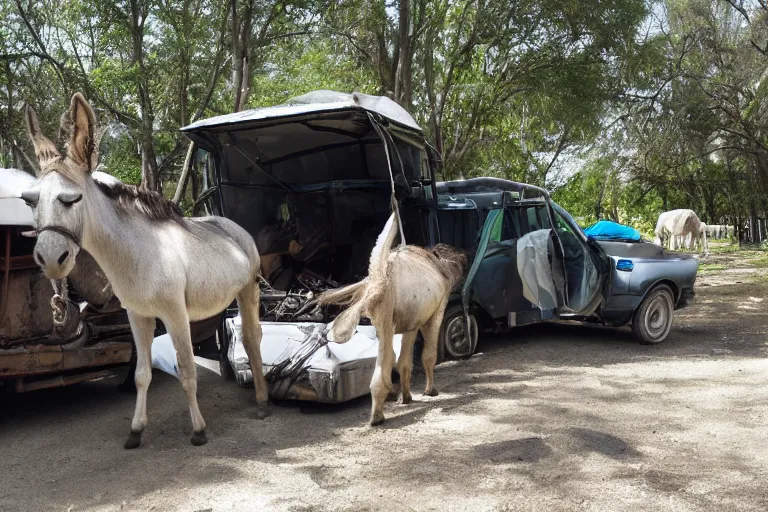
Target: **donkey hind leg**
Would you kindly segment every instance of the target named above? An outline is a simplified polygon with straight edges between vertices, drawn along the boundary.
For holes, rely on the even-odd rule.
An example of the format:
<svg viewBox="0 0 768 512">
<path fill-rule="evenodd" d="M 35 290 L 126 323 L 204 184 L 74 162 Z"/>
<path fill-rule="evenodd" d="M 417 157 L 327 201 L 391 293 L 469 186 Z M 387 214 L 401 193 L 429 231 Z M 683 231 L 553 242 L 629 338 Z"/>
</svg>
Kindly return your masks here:
<svg viewBox="0 0 768 512">
<path fill-rule="evenodd" d="M 136 348 L 137 358 L 134 380 L 137 394 L 134 416 L 132 421 L 130 433 L 124 444 L 124 449 L 134 449 L 140 445 L 142 433 L 148 422 L 147 411 L 147 393 L 152 378 L 151 357 L 151 346 L 153 339 L 155 324 L 155 318 L 140 317 L 128 310 L 128 315 Z"/>
<path fill-rule="evenodd" d="M 397 367 L 400 378 L 400 383 L 402 398 L 402 404 L 410 404 L 412 400 L 410 389 L 410 385 L 413 363 L 413 350 L 414 344 L 418 331 L 414 330 L 403 334 L 402 338 L 400 355 L 397 361 Z"/>
<path fill-rule="evenodd" d="M 382 315 L 385 319 L 384 323 L 378 319 L 374 319 L 374 324 L 379 342 L 379 347 L 376 364 L 370 387 L 372 399 L 372 409 L 370 421 L 371 426 L 383 423 L 385 419 L 383 411 L 384 404 L 392 387 L 391 377 L 394 360 L 393 341 L 394 329 L 391 314 L 389 315 Z"/>
<path fill-rule="evenodd" d="M 264 376 L 260 345 L 262 337 L 262 330 L 259 319 L 259 309 L 260 291 L 256 283 L 251 283 L 241 290 L 237 297 L 238 305 L 242 321 L 242 330 L 244 347 L 248 356 L 253 377 L 257 404 L 256 415 L 258 419 L 263 419 L 270 415 L 268 391 Z"/>
<path fill-rule="evenodd" d="M 440 329 L 443 319 L 447 301 L 446 299 L 433 315 L 421 329 L 424 341 L 422 355 L 422 363 L 426 376 L 426 383 L 424 395 L 433 397 L 439 394 L 434 385 L 434 370 L 437 360 L 438 346 Z"/>
<path fill-rule="evenodd" d="M 205 445 L 207 441 L 205 430 L 206 425 L 198 406 L 197 395 L 197 381 L 196 368 L 191 340 L 189 318 L 185 308 L 178 308 L 171 317 L 161 318 L 171 337 L 177 356 L 177 364 L 183 389 L 187 397 L 193 429 L 193 435 L 190 442 L 196 446 Z"/>
</svg>

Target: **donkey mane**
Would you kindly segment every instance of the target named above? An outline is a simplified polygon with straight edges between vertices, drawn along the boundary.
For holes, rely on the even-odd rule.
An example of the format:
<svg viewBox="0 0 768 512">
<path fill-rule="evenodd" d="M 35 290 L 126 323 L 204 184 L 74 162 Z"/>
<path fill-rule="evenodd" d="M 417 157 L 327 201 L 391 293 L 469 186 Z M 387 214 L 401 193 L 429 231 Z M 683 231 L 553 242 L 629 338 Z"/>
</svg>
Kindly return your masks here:
<svg viewBox="0 0 768 512">
<path fill-rule="evenodd" d="M 139 188 L 138 186 L 120 183 L 108 184 L 94 180 L 98 187 L 107 197 L 115 201 L 118 209 L 127 214 L 139 213 L 145 216 L 150 220 L 158 222 L 171 220 L 180 222 L 183 218 L 183 213 L 180 207 L 157 192 Z"/>
</svg>

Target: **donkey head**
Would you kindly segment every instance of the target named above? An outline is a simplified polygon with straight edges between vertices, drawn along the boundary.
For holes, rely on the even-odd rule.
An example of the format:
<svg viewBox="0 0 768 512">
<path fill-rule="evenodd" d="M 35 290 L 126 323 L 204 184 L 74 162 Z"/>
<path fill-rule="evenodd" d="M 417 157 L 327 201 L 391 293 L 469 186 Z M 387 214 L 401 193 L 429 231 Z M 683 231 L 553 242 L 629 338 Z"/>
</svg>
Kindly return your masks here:
<svg viewBox="0 0 768 512">
<path fill-rule="evenodd" d="M 95 116 L 89 104 L 79 92 L 72 97 L 70 108 L 64 117 L 68 118 L 69 132 L 66 153 L 63 158 L 52 142 L 42 134 L 36 113 L 30 106 L 26 107 L 25 117 L 29 136 L 33 144 L 40 168 L 37 181 L 32 187 L 23 192 L 21 196 L 33 209 L 38 236 L 34 252 L 34 259 L 49 279 L 62 279 L 68 276 L 75 265 L 76 257 L 80 249 L 83 230 L 86 186 L 96 159 L 94 147 Z"/>
</svg>

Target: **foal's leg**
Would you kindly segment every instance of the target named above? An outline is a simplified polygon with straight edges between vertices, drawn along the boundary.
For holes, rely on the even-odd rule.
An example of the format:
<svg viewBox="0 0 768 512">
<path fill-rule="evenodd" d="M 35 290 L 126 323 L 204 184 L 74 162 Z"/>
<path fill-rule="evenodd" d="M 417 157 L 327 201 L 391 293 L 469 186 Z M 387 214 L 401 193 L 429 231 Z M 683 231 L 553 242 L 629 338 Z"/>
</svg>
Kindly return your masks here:
<svg viewBox="0 0 768 512">
<path fill-rule="evenodd" d="M 413 364 L 413 350 L 414 344 L 418 331 L 414 330 L 403 334 L 402 337 L 400 354 L 397 362 L 398 372 L 400 376 L 400 382 L 402 397 L 402 404 L 410 404 L 412 400 L 410 389 L 410 383 Z"/>
<path fill-rule="evenodd" d="M 370 421 L 370 425 L 377 425 L 383 423 L 384 419 L 383 407 L 388 395 L 392 388 L 391 377 L 392 369 L 394 361 L 394 352 L 392 346 L 393 342 L 394 328 L 392 320 L 391 310 L 388 315 L 381 315 L 381 317 L 373 320 L 379 342 L 379 346 L 375 370 L 371 381 L 372 409 Z M 385 318 L 382 322 L 380 318 Z"/>
<path fill-rule="evenodd" d="M 434 386 L 434 369 L 436 364 L 439 338 L 439 334 L 447 303 L 447 298 L 445 298 L 437 310 L 421 329 L 424 341 L 422 355 L 422 363 L 426 376 L 426 383 L 424 395 L 431 396 L 438 396 L 438 391 Z"/>
<path fill-rule="evenodd" d="M 262 337 L 262 331 L 259 319 L 259 312 L 260 290 L 255 282 L 243 288 L 237 296 L 238 305 L 242 322 L 242 331 L 244 347 L 248 356 L 253 377 L 257 404 L 256 415 L 258 419 L 263 419 L 270 415 L 267 386 L 264 376 L 260 346 Z"/>
<path fill-rule="evenodd" d="M 196 446 L 204 445 L 207 441 L 205 430 L 206 425 L 199 409 L 197 398 L 197 383 L 196 368 L 191 340 L 189 320 L 186 308 L 180 307 L 167 317 L 161 318 L 171 337 L 177 356 L 177 364 L 181 379 L 181 383 L 188 400 L 193 430 L 193 435 L 190 442 Z"/>
<path fill-rule="evenodd" d="M 134 380 L 136 386 L 137 396 L 134 415 L 131 426 L 131 432 L 124 444 L 125 449 L 137 448 L 141 442 L 141 435 L 148 422 L 146 407 L 148 388 L 152 379 L 151 356 L 151 346 L 153 338 L 156 319 L 138 316 L 129 310 L 128 315 L 136 348 L 137 358 Z"/>
</svg>

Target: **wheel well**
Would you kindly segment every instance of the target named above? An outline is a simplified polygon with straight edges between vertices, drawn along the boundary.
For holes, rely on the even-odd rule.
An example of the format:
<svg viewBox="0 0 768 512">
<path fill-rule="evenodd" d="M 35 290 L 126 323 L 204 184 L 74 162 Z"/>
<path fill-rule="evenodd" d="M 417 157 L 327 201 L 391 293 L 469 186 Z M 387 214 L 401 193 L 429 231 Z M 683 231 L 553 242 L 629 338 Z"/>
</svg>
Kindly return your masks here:
<svg viewBox="0 0 768 512">
<path fill-rule="evenodd" d="M 476 303 L 469 303 L 469 309 L 474 315 L 478 325 L 479 332 L 483 332 L 483 330 L 494 325 L 494 320 L 483 308 Z M 446 310 L 454 306 L 462 306 L 461 299 L 450 301 L 446 307 Z"/>
<path fill-rule="evenodd" d="M 666 279 L 664 279 L 657 282 L 651 287 L 647 290 L 649 291 L 658 286 L 663 284 L 669 286 L 673 293 L 674 302 L 676 305 L 680 296 L 680 292 L 677 285 L 673 281 Z"/>
<path fill-rule="evenodd" d="M 635 308 L 632 314 L 632 322 L 634 322 L 634 317 L 637 310 L 652 290 L 661 285 L 665 285 L 669 286 L 673 293 L 673 307 L 675 309 L 680 296 L 680 292 L 677 286 L 673 281 L 667 279 L 663 279 L 653 283 L 651 286 L 650 285 Z"/>
</svg>

